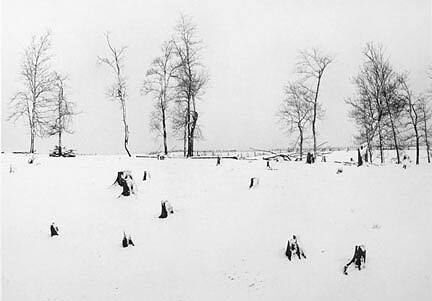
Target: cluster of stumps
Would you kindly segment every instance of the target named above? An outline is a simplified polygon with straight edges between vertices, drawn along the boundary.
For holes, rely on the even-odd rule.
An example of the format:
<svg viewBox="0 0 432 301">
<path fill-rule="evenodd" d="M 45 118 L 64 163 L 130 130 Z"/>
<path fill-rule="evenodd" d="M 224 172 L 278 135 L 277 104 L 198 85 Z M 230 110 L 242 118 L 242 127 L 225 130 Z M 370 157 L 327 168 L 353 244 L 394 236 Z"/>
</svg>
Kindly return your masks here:
<svg viewBox="0 0 432 301">
<path fill-rule="evenodd" d="M 126 197 L 136 193 L 136 186 L 131 171 L 125 171 L 118 171 L 116 179 L 112 185 L 118 185 L 122 188 L 122 192 L 119 197 L 124 196 Z M 307 258 L 303 249 L 299 244 L 297 236 L 293 235 L 291 239 L 288 240 L 285 255 L 290 261 L 296 257 L 300 260 Z M 347 269 L 353 263 L 360 271 L 366 260 L 366 250 L 364 245 L 356 245 L 353 258 L 344 266 L 343 273 L 348 276 Z M 161 200 L 161 213 L 159 216 L 160 219 L 164 219 L 174 212 L 173 206 L 166 200 Z M 122 246 L 124 248 L 135 245 L 130 235 L 127 236 L 123 231 Z M 59 235 L 59 230 L 55 223 L 51 223 L 50 229 L 51 237 Z M 253 176 L 250 180 L 249 189 L 256 187 L 259 183 L 259 178 Z M 143 177 L 143 181 L 150 179 L 150 174 L 148 171 L 144 171 Z M 221 157 L 217 156 L 216 166 L 221 166 Z M 267 159 L 266 168 L 272 170 L 269 162 Z M 308 153 L 310 161 L 313 160 Z M 338 170 L 338 174 L 342 172 L 342 170 Z"/>
</svg>

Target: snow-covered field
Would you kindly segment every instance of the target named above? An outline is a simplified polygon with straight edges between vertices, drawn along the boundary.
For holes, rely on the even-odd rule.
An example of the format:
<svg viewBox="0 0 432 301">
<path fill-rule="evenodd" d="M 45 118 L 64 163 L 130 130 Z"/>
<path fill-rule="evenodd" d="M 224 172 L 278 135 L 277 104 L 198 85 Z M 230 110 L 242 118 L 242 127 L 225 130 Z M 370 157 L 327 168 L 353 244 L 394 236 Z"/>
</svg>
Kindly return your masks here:
<svg viewBox="0 0 432 301">
<path fill-rule="evenodd" d="M 71 158 L 38 157 L 33 165 L 28 164 L 26 156 L 2 155 L 2 300 L 76 301 L 81 300 L 198 300 L 392 300 L 432 300 L 432 165 L 411 166 L 405 170 L 396 165 L 357 167 L 344 166 L 342 174 L 336 175 L 337 163 L 318 163 L 312 166 L 297 162 L 272 163 L 275 170 L 266 170 L 264 161 L 222 160 L 222 166 L 216 168 L 214 160 L 167 159 L 163 161 L 119 156 L 94 156 Z M 138 196 L 118 198 L 121 187 L 110 187 L 118 170 L 132 170 L 138 185 Z M 366 269 L 359 271 L 351 267 L 348 277 L 342 273 L 343 266 L 352 258 L 355 244 L 365 244 L 367 251 Z M 294 234 L 300 237 L 307 259 L 288 261 L 284 254 L 287 240 Z M 173 205 L 176 214 L 160 220 L 160 201 L 165 199 Z M 124 249 L 121 245 L 123 231 L 131 234 L 136 246 Z M 60 236 L 51 239 L 48 228 L 53 221 L 60 227 Z M 357 156 L 343 152 L 327 156 L 329 161 Z M 248 190 L 250 177 L 260 177 L 259 187 Z M 145 182 L 141 181 L 144 170 L 150 171 L 151 179 Z M 9 173 L 11 164 L 16 172 Z"/>
</svg>

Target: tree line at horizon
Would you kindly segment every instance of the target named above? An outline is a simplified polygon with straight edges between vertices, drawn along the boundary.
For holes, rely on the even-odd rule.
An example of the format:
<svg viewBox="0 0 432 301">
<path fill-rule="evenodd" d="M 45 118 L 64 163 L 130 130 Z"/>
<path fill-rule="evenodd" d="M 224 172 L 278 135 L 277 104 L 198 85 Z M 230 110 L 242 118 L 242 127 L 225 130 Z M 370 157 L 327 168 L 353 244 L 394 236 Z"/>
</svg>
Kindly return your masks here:
<svg viewBox="0 0 432 301">
<path fill-rule="evenodd" d="M 356 123 L 357 133 L 354 138 L 358 144 L 365 144 L 371 160 L 374 148 L 379 150 L 381 163 L 384 162 L 383 149 L 388 148 L 395 149 L 397 161 L 400 164 L 400 150 L 412 144 L 416 145 L 416 163 L 419 164 L 419 150 L 422 143 L 426 146 L 427 158 L 430 164 L 430 143 L 432 111 L 430 103 L 431 92 L 415 93 L 410 89 L 408 72 L 397 72 L 391 64 L 381 45 L 368 42 L 363 52 L 363 61 L 358 74 L 353 77 L 352 81 L 356 89 L 355 95 L 344 100 L 350 106 L 349 117 Z M 150 130 L 162 139 L 164 153 L 168 154 L 168 131 L 183 142 L 183 153 L 185 157 L 193 157 L 195 140 L 202 137 L 199 121 L 199 104 L 209 79 L 208 72 L 202 61 L 201 54 L 203 43 L 198 34 L 198 29 L 190 17 L 181 15 L 175 26 L 172 37 L 163 42 L 160 49 L 160 54 L 153 59 L 145 74 L 140 91 L 142 95 L 150 95 L 153 101 L 153 109 L 150 116 Z M 66 92 L 68 88 L 68 77 L 54 70 L 51 65 L 51 32 L 47 32 L 38 37 L 34 36 L 29 46 L 25 49 L 21 64 L 20 77 L 22 86 L 11 99 L 11 113 L 8 120 L 15 121 L 24 118 L 30 133 L 30 153 L 35 153 L 35 137 L 58 136 L 58 147 L 61 156 L 63 133 L 70 133 L 73 116 L 78 114 L 75 103 L 70 100 Z M 317 122 L 325 115 L 320 97 L 324 75 L 334 58 L 314 48 L 301 51 L 296 67 L 296 79 L 288 81 L 283 90 L 283 99 L 277 115 L 290 134 L 296 132 L 298 136 L 295 146 L 299 148 L 301 160 L 303 156 L 303 145 L 311 132 L 314 157 L 319 149 L 317 142 Z M 105 34 L 108 51 L 107 56 L 97 56 L 97 61 L 111 72 L 113 81 L 107 90 L 107 97 L 119 103 L 121 108 L 122 126 L 124 133 L 123 144 L 126 152 L 130 157 L 127 111 L 128 90 L 124 64 L 126 53 L 126 46 L 118 47 L 111 42 L 110 33 Z M 432 67 L 428 78 L 432 79 Z"/>
<path fill-rule="evenodd" d="M 421 142 L 426 146 L 427 162 L 431 163 L 430 143 L 432 116 L 432 108 L 430 102 L 432 90 L 421 93 L 415 93 L 410 86 L 408 72 L 397 72 L 391 64 L 381 45 L 368 42 L 363 51 L 363 61 L 359 72 L 351 79 L 356 89 L 354 96 L 345 99 L 345 103 L 349 105 L 349 118 L 354 121 L 357 128 L 357 133 L 354 138 L 358 146 L 365 145 L 369 158 L 373 161 L 373 150 L 378 149 L 380 162 L 384 164 L 384 149 L 395 149 L 397 164 L 401 162 L 400 150 L 405 149 L 411 145 L 415 145 L 416 151 L 415 163 L 419 165 L 419 155 Z M 295 144 L 299 147 L 301 161 L 303 156 L 303 145 L 308 129 L 312 131 L 314 157 L 317 155 L 316 128 L 316 118 L 321 119 L 325 113 L 318 98 L 322 78 L 327 67 L 333 60 L 331 56 L 324 54 L 316 48 L 308 51 L 301 52 L 296 71 L 298 79 L 288 82 L 283 91 L 284 97 L 278 113 L 279 117 L 290 133 L 297 132 L 298 138 Z M 428 76 L 432 81 L 432 66 Z"/>
</svg>

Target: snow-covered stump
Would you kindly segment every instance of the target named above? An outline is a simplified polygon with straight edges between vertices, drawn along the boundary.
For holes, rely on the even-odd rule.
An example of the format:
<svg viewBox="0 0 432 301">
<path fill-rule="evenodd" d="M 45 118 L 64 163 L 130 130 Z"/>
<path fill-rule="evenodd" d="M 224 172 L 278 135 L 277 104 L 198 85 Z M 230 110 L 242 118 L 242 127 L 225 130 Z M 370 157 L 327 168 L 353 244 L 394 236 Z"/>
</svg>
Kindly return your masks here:
<svg viewBox="0 0 432 301">
<path fill-rule="evenodd" d="M 161 201 L 161 213 L 159 217 L 160 218 L 167 218 L 169 214 L 173 214 L 174 212 L 172 205 L 166 200 L 162 200 L 164 201 Z"/>
<path fill-rule="evenodd" d="M 349 266 L 350 266 L 353 262 L 358 269 L 359 270 L 361 270 L 363 264 L 363 268 L 366 261 L 366 250 L 364 245 L 356 245 L 353 257 L 350 262 L 347 263 L 344 267 L 344 271 L 343 271 L 345 275 L 348 275 L 347 270 Z"/>
<path fill-rule="evenodd" d="M 249 189 L 257 187 L 259 183 L 259 178 L 255 177 L 252 177 L 250 180 L 250 182 Z"/>
<path fill-rule="evenodd" d="M 268 159 L 266 163 L 266 168 L 270 170 L 271 170 L 270 162 Z"/>
<path fill-rule="evenodd" d="M 358 155 L 358 163 L 357 165 L 358 167 L 363 165 L 363 161 L 360 151 L 360 149 L 357 149 Z"/>
<path fill-rule="evenodd" d="M 307 154 L 306 161 L 307 164 L 311 164 L 314 163 L 314 158 L 312 153 L 308 152 Z"/>
<path fill-rule="evenodd" d="M 216 160 L 216 166 L 220 166 L 221 164 L 221 158 L 219 155 Z"/>
<path fill-rule="evenodd" d="M 299 245 L 296 235 L 293 235 L 293 238 L 289 240 L 288 240 L 285 254 L 290 261 L 295 256 L 296 256 L 300 259 L 303 257 L 305 260 L 306 258 L 304 251 Z"/>
<path fill-rule="evenodd" d="M 338 168 L 336 174 L 340 174 L 343 173 L 343 168 Z"/>
<path fill-rule="evenodd" d="M 28 159 L 28 164 L 33 164 L 35 160 L 35 157 L 33 156 Z"/>
<path fill-rule="evenodd" d="M 121 195 L 126 196 L 130 196 L 131 193 L 135 194 L 135 183 L 134 183 L 132 175 L 130 171 L 119 171 L 117 175 L 117 177 L 113 184 L 117 184 L 123 188 Z"/>
<path fill-rule="evenodd" d="M 60 235 L 58 234 L 59 230 L 57 226 L 56 226 L 54 222 L 53 222 L 50 227 L 50 229 L 51 237 L 56 236 Z"/>
<path fill-rule="evenodd" d="M 130 234 L 128 238 L 125 233 L 124 231 L 123 236 L 122 243 L 122 247 L 125 248 L 131 245 L 131 246 L 135 246 L 131 238 L 131 236 Z"/>
<path fill-rule="evenodd" d="M 14 173 L 15 171 L 15 169 L 13 165 L 10 165 L 9 172 L 10 173 Z"/>
<path fill-rule="evenodd" d="M 129 235 L 128 242 L 129 245 L 135 246 L 131 238 L 131 235 Z"/>
<path fill-rule="evenodd" d="M 150 179 L 150 172 L 146 171 L 144 171 L 143 175 L 143 179 L 141 180 L 146 181 Z"/>
</svg>

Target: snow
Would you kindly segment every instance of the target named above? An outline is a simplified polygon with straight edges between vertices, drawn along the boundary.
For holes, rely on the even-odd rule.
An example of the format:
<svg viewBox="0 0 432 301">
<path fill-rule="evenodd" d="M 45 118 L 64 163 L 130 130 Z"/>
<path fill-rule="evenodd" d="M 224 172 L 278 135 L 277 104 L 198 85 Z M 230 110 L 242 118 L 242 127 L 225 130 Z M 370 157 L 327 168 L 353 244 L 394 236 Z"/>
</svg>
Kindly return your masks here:
<svg viewBox="0 0 432 301">
<path fill-rule="evenodd" d="M 432 165 L 410 166 L 405 170 L 399 165 L 359 167 L 343 166 L 343 174 L 335 174 L 341 164 L 331 163 L 335 160 L 348 160 L 356 154 L 342 152 L 326 156 L 328 163 L 305 164 L 301 162 L 272 162 L 273 170 L 267 170 L 265 161 L 222 160 L 222 166 L 216 166 L 216 160 L 206 160 L 129 158 L 121 156 L 87 156 L 72 158 L 53 158 L 38 156 L 34 164 L 28 164 L 26 155 L 2 155 L 2 288 L 3 300 L 227 300 L 362 300 L 432 300 L 432 226 Z M 121 187 L 111 187 L 119 170 L 131 170 L 138 186 L 138 195 L 118 198 Z M 366 269 L 359 271 L 350 266 L 347 276 L 343 274 L 343 266 L 352 258 L 355 244 L 365 244 L 367 251 Z M 308 259 L 288 261 L 284 254 L 287 240 L 297 234 Z M 159 220 L 161 200 L 169 200 L 176 213 Z M 131 235 L 136 247 L 121 248 L 123 231 Z M 60 229 L 58 237 L 49 238 L 49 227 L 54 221 Z M 248 189 L 251 177 L 259 177 L 259 186 Z M 144 170 L 151 172 L 151 180 L 141 181 Z M 9 173 L 10 164 L 15 168 L 15 173 Z"/>
</svg>

